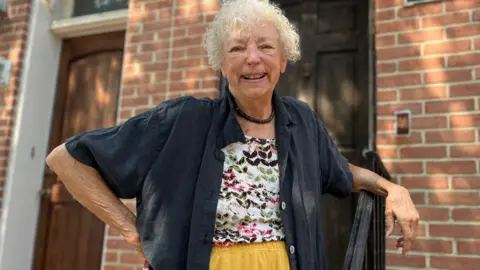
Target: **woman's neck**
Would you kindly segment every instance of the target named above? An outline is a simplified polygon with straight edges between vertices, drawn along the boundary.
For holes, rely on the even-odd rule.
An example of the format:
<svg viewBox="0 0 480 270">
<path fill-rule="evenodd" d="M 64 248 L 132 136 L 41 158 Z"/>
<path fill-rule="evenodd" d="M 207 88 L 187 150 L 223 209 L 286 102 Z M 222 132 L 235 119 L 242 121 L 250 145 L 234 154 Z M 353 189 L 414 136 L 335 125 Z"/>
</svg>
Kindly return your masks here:
<svg viewBox="0 0 480 270">
<path fill-rule="evenodd" d="M 245 97 L 240 97 L 242 96 L 236 97 L 234 95 L 235 101 L 237 106 L 241 111 L 249 116 L 254 117 L 260 119 L 266 119 L 270 117 L 272 113 L 272 97 L 260 97 L 253 99 L 249 99 Z"/>
</svg>

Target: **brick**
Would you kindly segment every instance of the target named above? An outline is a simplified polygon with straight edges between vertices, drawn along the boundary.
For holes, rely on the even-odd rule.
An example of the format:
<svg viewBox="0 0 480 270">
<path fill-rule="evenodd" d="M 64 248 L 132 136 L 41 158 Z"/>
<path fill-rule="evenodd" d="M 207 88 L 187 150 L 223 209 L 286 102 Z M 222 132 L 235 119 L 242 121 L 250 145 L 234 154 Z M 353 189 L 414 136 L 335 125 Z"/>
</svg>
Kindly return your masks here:
<svg viewBox="0 0 480 270">
<path fill-rule="evenodd" d="M 133 107 L 137 106 L 148 105 L 148 97 L 135 97 L 131 98 L 123 98 L 121 102 L 121 107 Z"/>
<path fill-rule="evenodd" d="M 397 157 L 397 154 L 396 147 L 383 147 L 379 146 L 378 148 L 377 146 L 377 151 L 379 155 L 382 159 L 395 158 Z"/>
<path fill-rule="evenodd" d="M 446 29 L 446 37 L 447 39 L 451 39 L 479 35 L 480 33 L 480 24 L 467 24 L 465 25 L 458 26 L 452 27 L 450 27 Z"/>
<path fill-rule="evenodd" d="M 457 240 L 457 252 L 460 254 L 480 254 L 480 241 L 474 241 L 476 240 L 470 241 L 459 240 L 458 242 Z"/>
<path fill-rule="evenodd" d="M 378 119 L 378 117 L 376 121 L 377 131 L 393 131 L 394 129 L 394 121 L 390 119 Z"/>
<path fill-rule="evenodd" d="M 426 260 L 425 256 L 421 255 L 408 255 L 408 259 L 404 256 L 400 254 L 395 254 L 387 253 L 386 256 L 386 264 L 389 266 L 396 266 L 417 267 L 422 268 L 426 267 Z"/>
<path fill-rule="evenodd" d="M 124 240 L 109 239 L 108 238 L 106 247 L 109 249 L 126 249 L 124 250 L 132 249 L 133 251 L 133 247 L 129 243 Z"/>
<path fill-rule="evenodd" d="M 161 71 L 167 70 L 168 68 L 168 62 L 164 61 L 162 62 L 158 61 L 154 63 L 143 64 L 142 67 L 144 72 Z"/>
<path fill-rule="evenodd" d="M 450 116 L 450 126 L 453 127 L 478 127 L 480 124 L 480 114 L 469 114 L 465 115 L 456 115 Z"/>
<path fill-rule="evenodd" d="M 404 89 L 399 91 L 400 96 L 400 100 L 404 101 L 407 100 L 419 100 L 438 99 L 446 97 L 446 87 L 444 86 L 425 86 L 427 87 L 408 89 Z"/>
<path fill-rule="evenodd" d="M 415 192 L 411 191 L 410 194 L 412 201 L 415 205 L 421 205 L 426 204 L 426 196 L 424 192 Z"/>
<path fill-rule="evenodd" d="M 452 218 L 457 221 L 480 221 L 480 209 L 478 208 L 454 208 L 452 212 Z"/>
<path fill-rule="evenodd" d="M 422 104 L 420 103 L 407 103 L 405 104 L 395 104 L 381 105 L 377 105 L 377 114 L 381 116 L 393 116 L 395 111 L 404 110 L 409 109 L 407 110 L 411 110 L 412 114 L 418 114 L 422 113 Z"/>
<path fill-rule="evenodd" d="M 480 225 L 469 225 L 447 224 L 430 224 L 429 227 L 430 232 L 430 236 L 437 237 L 448 237 L 469 238 L 480 238 Z"/>
<path fill-rule="evenodd" d="M 197 36 L 199 37 L 192 37 L 178 38 L 174 40 L 173 46 L 176 48 L 186 46 L 190 46 L 201 45 L 202 43 L 202 36 Z"/>
<path fill-rule="evenodd" d="M 376 14 L 376 21 L 380 21 L 389 20 L 395 19 L 395 10 L 391 10 L 379 11 L 377 9 Z"/>
<path fill-rule="evenodd" d="M 449 160 L 451 161 L 437 161 L 427 162 L 426 169 L 427 167 L 427 173 L 438 174 L 463 174 L 476 173 L 476 168 L 475 161 L 455 161 Z"/>
<path fill-rule="evenodd" d="M 424 75 L 424 79 L 425 83 L 432 83 L 453 82 L 459 82 L 472 80 L 472 74 L 471 70 L 449 70 L 445 71 L 437 71 L 425 72 Z"/>
<path fill-rule="evenodd" d="M 450 154 L 452 158 L 480 158 L 480 145 L 467 145 L 459 146 L 461 145 L 457 145 L 455 146 L 451 146 L 450 148 L 451 153 Z"/>
<path fill-rule="evenodd" d="M 177 26 L 181 26 L 198 24 L 203 23 L 203 16 L 201 15 L 197 15 L 197 16 L 179 17 L 175 18 L 175 20 L 174 24 Z"/>
<path fill-rule="evenodd" d="M 480 258 L 476 258 L 454 257 L 449 257 L 431 256 L 430 260 L 430 264 L 432 268 L 436 268 L 456 270 L 477 269 L 478 265 L 480 265 Z"/>
<path fill-rule="evenodd" d="M 206 26 L 200 25 L 201 26 L 196 25 L 194 26 L 192 26 L 188 27 L 188 34 L 189 36 L 202 35 L 206 32 Z"/>
<path fill-rule="evenodd" d="M 187 57 L 194 56 L 199 56 L 206 55 L 206 52 L 204 48 L 202 47 L 195 47 L 193 48 L 187 48 L 186 53 L 187 51 Z"/>
<path fill-rule="evenodd" d="M 389 172 L 393 174 L 408 174 L 419 173 L 423 173 L 423 166 L 422 162 L 418 162 L 394 161 L 391 162 L 385 161 L 385 165 Z"/>
<path fill-rule="evenodd" d="M 445 130 L 443 131 L 429 131 L 425 133 L 426 142 L 429 143 L 442 143 L 463 142 L 473 142 L 475 139 L 475 134 L 473 130 Z"/>
<path fill-rule="evenodd" d="M 450 96 L 453 97 L 473 96 L 480 95 L 480 83 L 473 83 L 471 84 L 466 84 L 454 85 L 450 86 Z"/>
<path fill-rule="evenodd" d="M 173 91 L 178 91 L 191 90 L 195 90 L 199 88 L 200 88 L 200 82 L 198 81 L 190 81 L 188 82 L 180 82 L 172 83 L 170 87 L 170 90 Z"/>
<path fill-rule="evenodd" d="M 478 176 L 456 176 L 452 178 L 452 188 L 457 189 L 480 189 L 480 177 Z M 480 220 L 480 215 L 478 219 Z"/>
<path fill-rule="evenodd" d="M 392 7 L 399 6 L 403 5 L 404 2 L 401 0 L 382 0 L 380 1 L 375 1 L 376 8 L 379 9 Z"/>
<path fill-rule="evenodd" d="M 442 116 L 434 117 L 414 117 L 416 116 L 412 117 L 412 129 L 431 129 L 446 128 L 447 126 L 447 118 Z"/>
<path fill-rule="evenodd" d="M 437 192 L 429 192 L 429 203 L 433 205 L 475 205 L 480 204 L 480 196 L 479 192 L 473 192 L 453 191 L 455 192 L 447 191 L 441 191 Z M 428 163 L 427 165 L 427 172 L 428 170 Z M 451 166 L 455 166 L 453 163 Z"/>
<path fill-rule="evenodd" d="M 403 60 L 399 61 L 398 67 L 399 71 L 409 71 L 420 70 L 437 69 L 441 69 L 445 67 L 446 66 L 445 61 L 445 57 L 430 57 L 426 58 L 414 59 Z"/>
<path fill-rule="evenodd" d="M 480 1 L 476 0 L 472 0 L 470 1 L 460 1 L 446 2 L 446 11 L 455 11 L 467 9 L 472 9 L 476 7 L 480 7 Z"/>
<path fill-rule="evenodd" d="M 105 260 L 109 262 L 117 262 L 118 258 L 118 254 L 114 252 L 106 252 L 105 256 Z"/>
<path fill-rule="evenodd" d="M 172 69 L 188 68 L 192 67 L 191 68 L 199 67 L 201 63 L 200 59 L 188 59 L 186 60 L 178 60 L 172 61 L 171 66 Z"/>
<path fill-rule="evenodd" d="M 456 40 L 454 41 L 448 41 L 430 44 L 425 44 L 424 47 L 424 51 L 423 51 L 425 55 L 438 54 L 453 53 L 457 53 L 467 51 L 469 51 L 471 48 L 470 40 Z"/>
<path fill-rule="evenodd" d="M 398 100 L 397 99 L 397 91 L 377 91 L 376 96 L 376 98 L 377 102 L 394 101 Z"/>
<path fill-rule="evenodd" d="M 451 253 L 452 251 L 453 242 L 450 240 L 434 240 L 416 239 L 416 240 L 412 242 L 411 250 L 414 251 L 426 252 L 445 253 Z M 396 245 L 397 241 L 398 240 L 394 239 L 389 238 L 391 239 L 387 239 L 387 248 L 392 249 L 396 249 Z M 410 257 L 410 255 L 407 256 Z"/>
<path fill-rule="evenodd" d="M 378 74 L 385 73 L 391 73 L 396 71 L 396 63 L 377 63 L 376 68 L 378 70 L 376 70 Z"/>
<path fill-rule="evenodd" d="M 424 207 L 418 206 L 420 207 L 416 207 L 419 214 L 421 220 L 424 221 L 445 221 L 449 220 L 449 209 L 447 208 L 433 207 Z"/>
<path fill-rule="evenodd" d="M 136 253 L 124 253 L 120 255 L 120 261 L 121 263 L 134 264 L 141 264 L 144 262 L 141 256 L 140 256 Z"/>
<path fill-rule="evenodd" d="M 421 79 L 420 74 L 407 74 L 405 75 L 391 75 L 387 76 L 377 77 L 377 86 L 380 88 L 386 88 L 397 87 L 413 85 L 417 85 L 421 84 Z"/>
<path fill-rule="evenodd" d="M 114 265 L 105 265 L 103 269 L 104 270 L 131 270 L 134 269 L 130 266 Z"/>
<path fill-rule="evenodd" d="M 478 10 L 474 10 L 472 14 L 472 20 L 475 21 L 480 21 L 480 11 Z"/>
<path fill-rule="evenodd" d="M 451 67 L 462 67 L 476 65 L 480 65 L 480 53 L 474 53 L 470 54 L 458 55 L 449 56 L 448 59 L 448 66 Z"/>
<path fill-rule="evenodd" d="M 169 42 L 165 41 L 156 41 L 155 43 L 151 43 L 141 44 L 140 47 L 140 51 L 143 52 L 154 52 L 166 49 L 170 48 L 169 47 Z"/>
<path fill-rule="evenodd" d="M 153 22 L 143 23 L 142 28 L 143 26 L 143 31 L 144 33 L 152 31 L 158 32 L 157 31 L 168 29 L 170 26 L 170 20 L 166 19 L 162 20 L 158 20 Z"/>
<path fill-rule="evenodd" d="M 400 149 L 400 158 L 415 158 L 419 159 L 436 158 L 442 158 L 446 157 L 446 147 L 442 146 L 423 146 L 417 147 L 419 146 L 415 147 L 409 147 Z"/>
<path fill-rule="evenodd" d="M 425 105 L 425 112 L 428 113 L 444 113 L 455 112 L 470 111 L 475 109 L 474 100 L 472 99 L 468 99 L 470 100 L 460 100 L 440 101 L 436 101 L 426 102 Z"/>
<path fill-rule="evenodd" d="M 420 51 L 421 51 L 419 46 L 408 46 L 404 47 L 399 47 L 389 48 L 377 49 L 377 54 L 378 60 L 382 61 L 383 60 L 398 59 L 403 58 L 420 56 Z"/>
<path fill-rule="evenodd" d="M 156 10 L 168 7 L 171 7 L 172 3 L 172 0 L 162 0 L 158 1 L 150 2 L 144 4 L 144 9 L 147 10 Z"/>
<path fill-rule="evenodd" d="M 465 23 L 469 22 L 469 12 L 457 12 L 453 13 L 445 14 L 437 16 L 427 17 L 426 17 L 422 19 L 422 27 L 424 28 L 435 27 L 444 27 L 448 25 L 458 24 Z"/>
<path fill-rule="evenodd" d="M 422 136 L 420 132 L 418 132 L 412 131 L 409 137 L 404 136 L 400 137 L 396 136 L 392 133 L 393 134 L 377 134 L 376 136 L 376 140 L 378 145 L 396 145 L 413 144 L 417 144 L 422 142 Z"/>
</svg>

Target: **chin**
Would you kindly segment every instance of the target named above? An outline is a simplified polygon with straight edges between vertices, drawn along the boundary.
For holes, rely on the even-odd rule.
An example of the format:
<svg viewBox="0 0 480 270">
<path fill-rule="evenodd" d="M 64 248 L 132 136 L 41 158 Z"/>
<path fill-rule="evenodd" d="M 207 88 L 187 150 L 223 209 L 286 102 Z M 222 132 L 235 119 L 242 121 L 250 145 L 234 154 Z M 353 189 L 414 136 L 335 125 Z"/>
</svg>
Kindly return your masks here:
<svg viewBox="0 0 480 270">
<path fill-rule="evenodd" d="M 242 94 L 250 99 L 258 98 L 267 96 L 272 94 L 273 90 L 267 88 L 261 87 L 248 87 L 250 88 L 245 88 L 241 89 Z"/>
</svg>

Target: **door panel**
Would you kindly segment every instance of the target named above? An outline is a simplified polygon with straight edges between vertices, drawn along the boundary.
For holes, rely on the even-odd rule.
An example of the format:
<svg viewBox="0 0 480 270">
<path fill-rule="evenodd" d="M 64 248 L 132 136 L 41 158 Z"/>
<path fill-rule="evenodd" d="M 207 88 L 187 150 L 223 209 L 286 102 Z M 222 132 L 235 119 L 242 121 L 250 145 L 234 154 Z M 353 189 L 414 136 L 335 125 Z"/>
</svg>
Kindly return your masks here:
<svg viewBox="0 0 480 270">
<path fill-rule="evenodd" d="M 50 151 L 71 136 L 86 131 L 115 125 L 121 79 L 121 72 L 123 52 L 124 36 L 123 32 L 77 38 L 64 41 L 57 94 L 50 141 Z M 44 190 L 52 190 L 46 193 L 41 202 L 42 207 L 39 225 L 34 270 L 91 270 L 100 269 L 101 263 L 105 225 L 72 197 L 55 174 L 47 169 L 44 186 Z"/>
<path fill-rule="evenodd" d="M 368 97 L 368 1 L 362 0 L 343 0 L 339 1 L 311 0 L 277 0 L 287 16 L 299 29 L 302 57 L 296 64 L 287 66 L 287 71 L 282 75 L 277 87 L 278 94 L 293 96 L 308 103 L 311 108 L 315 111 L 318 118 L 324 122 L 342 155 L 348 159 L 350 163 L 359 165 L 363 163 L 362 151 L 368 144 L 368 116 L 369 112 Z M 345 254 L 348 244 L 356 201 L 356 195 L 342 200 L 327 195 L 322 200 L 324 235 L 324 239 L 328 261 L 328 269 L 342 269 Z"/>
</svg>

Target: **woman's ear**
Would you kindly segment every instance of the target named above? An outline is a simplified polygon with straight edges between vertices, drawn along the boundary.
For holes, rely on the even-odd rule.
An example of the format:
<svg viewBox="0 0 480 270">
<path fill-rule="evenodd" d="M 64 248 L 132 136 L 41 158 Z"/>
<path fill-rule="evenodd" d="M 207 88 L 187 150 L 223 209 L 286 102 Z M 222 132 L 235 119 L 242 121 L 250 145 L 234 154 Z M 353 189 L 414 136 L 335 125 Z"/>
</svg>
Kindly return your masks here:
<svg viewBox="0 0 480 270">
<path fill-rule="evenodd" d="M 286 70 L 287 62 L 288 62 L 286 58 L 282 58 L 281 67 L 281 73 L 284 73 Z"/>
</svg>

